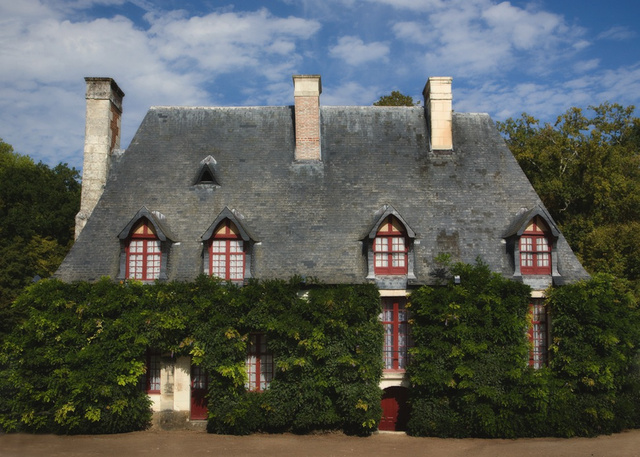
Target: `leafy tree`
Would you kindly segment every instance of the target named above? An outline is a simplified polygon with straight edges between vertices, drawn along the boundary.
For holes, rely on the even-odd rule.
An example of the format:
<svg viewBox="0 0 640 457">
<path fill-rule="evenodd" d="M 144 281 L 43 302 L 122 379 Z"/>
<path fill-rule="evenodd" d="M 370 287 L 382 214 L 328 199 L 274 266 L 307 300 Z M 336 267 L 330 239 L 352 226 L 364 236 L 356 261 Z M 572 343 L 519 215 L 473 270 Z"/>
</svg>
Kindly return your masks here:
<svg viewBox="0 0 640 457">
<path fill-rule="evenodd" d="M 14 153 L 12 146 L 0 140 L 0 334 L 5 333 L 16 318 L 8 308 L 9 304 L 36 275 L 44 279 L 53 274 L 66 254 L 73 240 L 74 219 L 79 207 L 80 193 L 79 172 L 65 164 L 59 164 L 52 168 L 42 163 L 34 163 L 30 157 Z"/>
<path fill-rule="evenodd" d="M 607 272 L 632 280 L 637 284 L 640 279 L 640 250 L 638 246 L 638 226 L 640 219 L 640 119 L 633 117 L 634 107 L 606 103 L 591 108 L 590 117 L 578 108 L 572 108 L 558 118 L 554 125 L 543 123 L 525 113 L 519 119 L 510 119 L 498 125 L 513 153 L 536 190 L 587 269 L 593 272 Z"/>
<path fill-rule="evenodd" d="M 420 101 L 415 102 L 411 96 L 405 95 L 398 91 L 392 91 L 391 94 L 382 96 L 379 98 L 380 99 L 372 104 L 375 106 L 416 106 L 420 104 Z"/>
</svg>

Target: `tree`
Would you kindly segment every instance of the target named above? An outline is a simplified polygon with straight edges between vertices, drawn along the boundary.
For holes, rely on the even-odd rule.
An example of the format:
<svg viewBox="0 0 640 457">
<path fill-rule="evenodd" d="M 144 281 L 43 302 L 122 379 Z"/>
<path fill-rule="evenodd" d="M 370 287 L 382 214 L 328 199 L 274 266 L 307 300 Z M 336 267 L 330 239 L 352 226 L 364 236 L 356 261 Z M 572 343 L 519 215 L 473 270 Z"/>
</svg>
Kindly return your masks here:
<svg viewBox="0 0 640 457">
<path fill-rule="evenodd" d="M 24 287 L 30 283 L 36 275 L 45 279 L 53 274 L 63 259 L 72 243 L 75 215 L 79 209 L 80 193 L 79 172 L 65 164 L 59 164 L 52 168 L 40 162 L 36 164 L 31 158 L 14 152 L 12 146 L 0 140 L 0 315 L 0 334 L 8 330 L 16 316 L 12 316 L 8 306 Z"/>
<path fill-rule="evenodd" d="M 640 249 L 638 245 L 638 228 L 640 221 L 640 119 L 633 117 L 634 106 L 626 107 L 616 104 L 605 103 L 590 109 L 592 114 L 588 117 L 580 108 L 572 108 L 557 118 L 556 124 L 543 124 L 525 113 L 518 119 L 510 119 L 498 125 L 513 153 L 536 190 L 585 266 L 589 271 L 611 273 L 634 281 L 637 286 L 640 282 Z"/>
<path fill-rule="evenodd" d="M 372 104 L 375 106 L 416 106 L 420 104 L 420 101 L 414 102 L 412 96 L 404 95 L 398 91 L 392 91 L 391 94 L 382 96 L 379 98 L 380 99 Z"/>
</svg>

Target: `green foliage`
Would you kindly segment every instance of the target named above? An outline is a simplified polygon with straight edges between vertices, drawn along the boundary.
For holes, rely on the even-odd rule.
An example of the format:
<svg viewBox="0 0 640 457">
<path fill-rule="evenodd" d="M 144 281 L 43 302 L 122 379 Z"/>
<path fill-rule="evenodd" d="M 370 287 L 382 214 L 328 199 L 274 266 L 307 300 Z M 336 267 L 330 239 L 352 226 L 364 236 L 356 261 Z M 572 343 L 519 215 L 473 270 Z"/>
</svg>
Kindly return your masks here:
<svg viewBox="0 0 640 457">
<path fill-rule="evenodd" d="M 637 427 L 640 423 L 640 414 L 636 411 L 639 391 L 638 360 L 640 341 L 640 312 L 635 299 L 629 292 L 624 281 L 605 274 L 598 274 L 591 280 L 551 290 L 548 301 L 552 310 L 553 334 L 552 355 L 550 367 L 556 382 L 556 402 L 553 406 L 552 418 L 566 435 L 589 435 L 616 432 L 629 427 Z"/>
<path fill-rule="evenodd" d="M 380 310 L 378 291 L 372 286 L 315 287 L 302 297 L 298 280 L 287 283 L 279 281 L 248 284 L 240 290 L 245 300 L 238 300 L 237 317 L 221 326 L 203 328 L 196 338 L 206 346 L 203 362 L 213 377 L 210 387 L 210 410 L 209 430 L 218 433 L 250 433 L 258 430 L 269 431 L 290 430 L 300 434 L 311 431 L 341 429 L 350 434 L 366 435 L 376 430 L 381 415 L 379 383 L 382 371 L 381 362 L 382 328 L 378 318 Z M 268 390 L 261 395 L 244 390 L 244 360 L 248 335 L 256 330 L 265 333 L 270 351 L 274 354 L 275 376 Z"/>
<path fill-rule="evenodd" d="M 420 101 L 415 102 L 411 96 L 405 95 L 398 91 L 392 91 L 391 94 L 382 96 L 379 98 L 380 99 L 372 104 L 375 106 L 415 106 L 420 105 Z"/>
<path fill-rule="evenodd" d="M 588 117 L 579 108 L 572 108 L 558 118 L 554 125 L 544 124 L 524 113 L 518 120 L 510 119 L 497 125 L 506 137 L 508 145 L 541 198 L 588 270 L 615 274 L 640 284 L 640 252 L 638 248 L 638 228 L 640 221 L 640 119 L 633 117 L 634 108 L 606 103 L 591 109 L 592 116 Z"/>
<path fill-rule="evenodd" d="M 331 287 L 317 285 L 303 298 L 301 280 L 253 282 L 241 288 L 202 276 L 192 283 L 159 283 L 147 286 L 136 282 L 115 283 L 106 279 L 94 284 L 83 283 L 67 284 L 53 280 L 44 280 L 28 288 L 14 305 L 25 317 L 7 338 L 0 349 L 0 430 L 41 431 L 60 433 L 112 433 L 143 429 L 149 424 L 151 414 L 148 396 L 138 387 L 139 380 L 144 371 L 144 353 L 150 347 L 172 356 L 189 355 L 210 374 L 209 430 L 218 433 L 247 434 L 255 431 L 341 429 L 348 433 L 366 435 L 375 430 L 380 417 L 380 393 L 382 329 L 377 317 L 380 311 L 378 291 L 371 285 Z M 262 394 L 245 391 L 245 360 L 249 333 L 258 331 L 265 333 L 275 357 L 276 371 L 272 386 Z"/>
<path fill-rule="evenodd" d="M 423 287 L 412 294 L 410 300 L 413 322 L 412 329 L 415 346 L 408 371 L 413 387 L 410 392 L 412 405 L 409 433 L 416 435 L 452 437 L 592 436 L 640 426 L 640 414 L 636 411 L 640 397 L 640 375 L 638 353 L 640 342 L 640 315 L 637 304 L 626 283 L 609 275 L 597 275 L 591 280 L 549 290 L 548 305 L 551 316 L 553 341 L 549 368 L 534 370 L 527 366 L 529 345 L 524 335 L 530 323 L 527 314 L 529 288 L 490 272 L 484 264 L 473 266 L 456 264 L 450 273 L 462 276 L 460 285 L 449 284 L 438 288 Z"/>
<path fill-rule="evenodd" d="M 78 171 L 62 163 L 52 168 L 42 163 L 35 164 L 28 156 L 22 156 L 14 152 L 11 146 L 0 140 L 0 338 L 21 318 L 9 309 L 9 304 L 36 275 L 42 278 L 48 277 L 55 271 L 67 252 L 73 239 L 74 219 L 79 208 L 80 192 L 79 175 Z"/>
<path fill-rule="evenodd" d="M 527 324 L 527 307 L 530 290 L 527 286 L 511 281 L 491 272 L 486 265 L 479 263 L 474 265 L 454 264 L 451 273 L 462 278 L 459 286 L 450 281 L 446 286 L 434 288 L 424 287 L 411 294 L 412 332 L 415 346 L 411 351 L 412 360 L 408 370 L 413 389 L 411 389 L 412 414 L 408 425 L 410 433 L 416 435 L 447 436 L 509 437 L 522 435 L 522 429 L 518 429 L 519 418 L 528 407 L 529 400 L 535 389 L 530 392 L 522 391 L 526 383 L 528 345 L 525 336 Z"/>
</svg>

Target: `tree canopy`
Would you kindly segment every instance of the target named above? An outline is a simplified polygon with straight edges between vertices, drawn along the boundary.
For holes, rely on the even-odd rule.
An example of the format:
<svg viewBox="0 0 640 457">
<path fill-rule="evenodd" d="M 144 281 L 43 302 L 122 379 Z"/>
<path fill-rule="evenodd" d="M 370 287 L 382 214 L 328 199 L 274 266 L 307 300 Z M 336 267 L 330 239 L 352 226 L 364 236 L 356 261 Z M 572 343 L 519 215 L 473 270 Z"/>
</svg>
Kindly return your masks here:
<svg viewBox="0 0 640 457">
<path fill-rule="evenodd" d="M 375 106 L 415 106 L 420 104 L 420 101 L 415 102 L 411 96 L 405 95 L 398 91 L 392 91 L 391 94 L 382 96 L 379 98 L 380 99 L 372 104 Z"/>
<path fill-rule="evenodd" d="M 11 302 L 36 275 L 44 279 L 53 274 L 66 254 L 73 240 L 74 218 L 79 208 L 81 186 L 79 182 L 79 172 L 65 164 L 59 164 L 52 168 L 42 163 L 35 163 L 30 157 L 16 153 L 11 146 L 0 139 L 0 309 L 6 309 Z M 5 317 L 0 324 L 0 333 L 7 330 L 11 320 Z"/>
<path fill-rule="evenodd" d="M 574 107 L 558 117 L 555 124 L 543 123 L 525 113 L 518 119 L 509 119 L 498 125 L 514 155 L 574 250 L 590 272 L 605 272 L 640 283 L 640 119 L 634 116 L 634 106 L 624 107 L 618 104 L 605 103 L 585 111 Z"/>
</svg>

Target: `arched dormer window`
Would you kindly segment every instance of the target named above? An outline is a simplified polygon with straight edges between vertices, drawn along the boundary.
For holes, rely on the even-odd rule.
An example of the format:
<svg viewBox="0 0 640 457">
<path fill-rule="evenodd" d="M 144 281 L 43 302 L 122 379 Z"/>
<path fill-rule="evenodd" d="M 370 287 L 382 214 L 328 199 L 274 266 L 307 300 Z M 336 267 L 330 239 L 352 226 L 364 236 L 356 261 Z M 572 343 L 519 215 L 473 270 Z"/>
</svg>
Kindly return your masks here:
<svg viewBox="0 0 640 457">
<path fill-rule="evenodd" d="M 367 252 L 367 279 L 375 280 L 379 287 L 389 289 L 401 289 L 406 287 L 408 280 L 414 280 L 413 241 L 415 237 L 415 233 L 397 211 L 391 205 L 385 205 L 375 216 L 375 221 L 366 238 Z"/>
<path fill-rule="evenodd" d="M 387 216 L 379 227 L 374 240 L 374 270 L 376 275 L 406 275 L 408 270 L 407 245 L 408 245 L 406 231 L 395 216 Z"/>
<path fill-rule="evenodd" d="M 201 238 L 204 246 L 204 274 L 235 282 L 241 282 L 250 277 L 251 251 L 254 240 L 241 222 L 242 218 L 226 207 L 219 215 Z"/>
<path fill-rule="evenodd" d="M 518 278 L 539 289 L 544 289 L 552 282 L 561 281 L 558 265 L 558 257 L 556 246 L 560 233 L 553 221 L 544 208 L 538 206 L 530 210 L 523 209 L 518 213 L 503 236 L 507 242 L 507 252 L 513 256 L 514 278 Z"/>
<path fill-rule="evenodd" d="M 228 219 L 224 219 L 216 228 L 208 243 L 209 261 L 209 274 L 225 280 L 236 281 L 240 281 L 244 280 L 245 257 L 244 248 L 244 244 L 237 227 L 233 222 Z"/>
<path fill-rule="evenodd" d="M 522 274 L 529 274 L 546 275 L 551 274 L 551 263 L 552 265 L 550 235 L 548 226 L 540 216 L 536 216 L 529 223 L 520 238 L 520 268 Z"/>
<path fill-rule="evenodd" d="M 126 247 L 127 264 L 126 273 L 126 278 L 146 281 L 158 279 L 160 275 L 161 259 L 161 243 L 157 236 L 156 231 L 146 218 L 142 218 L 133 229 L 129 240 Z"/>
<path fill-rule="evenodd" d="M 164 217 L 159 213 L 150 211 L 144 206 L 118 235 L 121 241 L 121 254 L 119 279 L 134 279 L 142 281 L 150 281 L 167 279 L 167 259 L 170 243 L 173 238 L 164 222 Z"/>
</svg>

